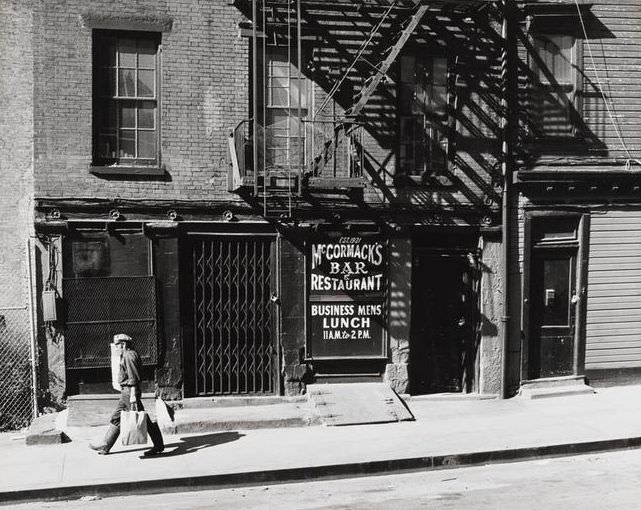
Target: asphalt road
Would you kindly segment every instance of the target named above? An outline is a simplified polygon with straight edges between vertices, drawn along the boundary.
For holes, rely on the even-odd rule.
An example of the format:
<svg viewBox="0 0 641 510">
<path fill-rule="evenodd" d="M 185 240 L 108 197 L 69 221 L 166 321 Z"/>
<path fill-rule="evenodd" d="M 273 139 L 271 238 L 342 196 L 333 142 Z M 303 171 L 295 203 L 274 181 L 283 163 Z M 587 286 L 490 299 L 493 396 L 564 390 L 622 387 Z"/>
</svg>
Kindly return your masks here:
<svg viewBox="0 0 641 510">
<path fill-rule="evenodd" d="M 90 498 L 72 501 L 24 504 L 12 507 L 20 510 L 45 509 L 81 509 L 85 510 L 124 509 L 147 510 L 165 508 L 174 510 L 195 509 L 253 510 L 257 509 L 334 510 L 432 509 L 481 510 L 544 510 L 548 509 L 561 510 L 641 510 L 641 449 L 616 452 L 424 472 L 243 488 L 109 498 L 94 500 Z"/>
</svg>

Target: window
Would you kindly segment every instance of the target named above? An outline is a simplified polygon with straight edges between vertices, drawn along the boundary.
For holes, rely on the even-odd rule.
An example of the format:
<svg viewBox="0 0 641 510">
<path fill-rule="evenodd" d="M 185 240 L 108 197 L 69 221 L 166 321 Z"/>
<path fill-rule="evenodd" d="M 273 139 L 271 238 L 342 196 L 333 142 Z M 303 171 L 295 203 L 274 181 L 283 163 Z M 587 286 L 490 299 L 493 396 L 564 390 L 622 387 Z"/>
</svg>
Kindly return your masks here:
<svg viewBox="0 0 641 510">
<path fill-rule="evenodd" d="M 436 174 L 446 168 L 447 140 L 445 134 L 447 126 L 447 59 L 442 57 L 421 57 L 406 55 L 401 57 L 400 66 L 399 114 L 400 128 L 399 166 L 402 173 L 410 175 Z"/>
<path fill-rule="evenodd" d="M 105 31 L 95 30 L 94 38 L 94 165 L 159 166 L 158 119 L 158 35 L 151 33 L 140 33 Z"/>
<path fill-rule="evenodd" d="M 533 60 L 532 70 L 535 81 L 531 97 L 533 128 L 535 138 L 547 138 L 572 137 L 578 135 L 577 116 L 580 110 L 579 97 L 579 84 L 577 40 L 573 35 L 546 34 L 536 34 L 533 40 L 535 53 Z"/>
<path fill-rule="evenodd" d="M 298 70 L 288 57 L 287 47 L 269 46 L 266 52 L 265 93 L 265 117 L 266 167 L 286 167 L 290 165 L 302 165 L 304 161 L 304 149 L 305 127 L 302 121 L 308 114 L 309 95 L 311 91 L 311 87 L 307 78 L 301 75 L 301 80 L 298 79 Z M 294 53 L 291 58 L 297 58 Z"/>
<path fill-rule="evenodd" d="M 71 369 L 110 367 L 109 339 L 115 334 L 125 332 L 135 339 L 136 347 L 145 365 L 154 365 L 157 359 L 157 282 L 152 274 L 151 259 L 152 253 L 151 240 L 138 229 L 112 229 L 108 231 L 80 231 L 71 229 L 63 244 L 63 294 L 65 301 L 65 344 L 66 366 Z"/>
</svg>

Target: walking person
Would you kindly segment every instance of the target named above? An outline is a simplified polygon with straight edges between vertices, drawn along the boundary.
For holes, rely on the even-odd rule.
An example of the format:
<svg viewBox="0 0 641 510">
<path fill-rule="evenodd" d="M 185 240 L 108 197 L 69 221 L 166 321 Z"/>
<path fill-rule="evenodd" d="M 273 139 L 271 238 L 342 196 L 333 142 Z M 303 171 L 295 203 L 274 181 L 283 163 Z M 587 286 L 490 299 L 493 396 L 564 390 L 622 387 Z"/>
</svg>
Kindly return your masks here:
<svg viewBox="0 0 641 510">
<path fill-rule="evenodd" d="M 117 406 L 110 420 L 110 425 L 101 444 L 90 444 L 90 447 L 102 455 L 107 455 L 115 443 L 120 433 L 121 411 L 127 411 L 131 409 L 131 404 L 136 402 L 138 412 L 144 410 L 141 400 L 141 392 L 142 362 L 140 356 L 133 347 L 131 337 L 123 333 L 113 336 L 113 342 L 120 353 L 120 360 L 118 381 L 121 388 L 121 395 Z M 157 423 L 150 420 L 147 415 L 147 430 L 154 446 L 143 454 L 148 457 L 161 454 L 164 449 L 164 444 L 162 434 Z"/>
</svg>

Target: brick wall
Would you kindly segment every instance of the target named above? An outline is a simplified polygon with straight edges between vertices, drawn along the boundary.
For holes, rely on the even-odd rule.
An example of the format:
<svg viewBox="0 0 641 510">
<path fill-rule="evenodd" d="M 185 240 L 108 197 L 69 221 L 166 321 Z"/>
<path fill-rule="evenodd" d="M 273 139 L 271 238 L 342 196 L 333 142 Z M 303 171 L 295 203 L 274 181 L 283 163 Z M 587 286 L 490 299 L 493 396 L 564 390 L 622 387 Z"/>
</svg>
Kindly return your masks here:
<svg viewBox="0 0 641 510">
<path fill-rule="evenodd" d="M 29 294 L 29 271 L 27 249 L 28 236 L 32 229 L 32 191 L 33 187 L 32 146 L 33 140 L 32 133 L 33 113 L 31 92 L 33 84 L 31 41 L 32 16 L 30 3 L 16 0 L 0 2 L 0 17 L 4 26 L 0 33 L 0 67 L 4 70 L 0 74 L 0 410 L 0 429 L 23 427 L 32 418 L 31 350 Z"/>
<path fill-rule="evenodd" d="M 35 126 L 36 196 L 64 197 L 146 198 L 227 199 L 225 189 L 228 157 L 227 146 L 227 130 L 247 115 L 247 41 L 238 37 L 237 24 L 242 15 L 225 0 L 115 1 L 111 2 L 59 0 L 39 3 L 34 16 L 36 28 L 34 42 L 36 85 Z M 133 180 L 97 177 L 89 173 L 92 145 L 92 30 L 83 26 L 82 13 L 106 19 L 117 16 L 122 18 L 169 17 L 173 19 L 173 30 L 162 34 L 161 135 L 162 162 L 170 175 L 167 180 Z"/>
<path fill-rule="evenodd" d="M 39 3 L 35 15 L 36 34 L 34 38 L 35 66 L 36 185 L 37 197 L 88 197 L 95 198 L 237 200 L 237 195 L 226 192 L 226 176 L 229 165 L 227 138 L 229 129 L 248 115 L 249 73 L 249 39 L 239 37 L 237 25 L 244 15 L 225 0 L 104 1 L 55 0 Z M 168 179 L 133 179 L 97 177 L 89 173 L 92 144 L 92 94 L 91 29 L 83 25 L 83 13 L 103 18 L 170 17 L 173 21 L 172 30 L 162 33 L 161 138 L 162 161 L 168 172 Z M 461 154 L 450 174 L 435 189 L 395 188 L 393 178 L 396 152 L 395 83 L 396 67 L 389 72 L 393 81 L 382 84 L 364 113 L 368 123 L 368 151 L 375 183 L 366 196 L 370 202 L 408 201 L 420 206 L 474 206 L 486 209 L 496 207 L 497 198 L 492 182 L 498 146 L 496 111 L 485 98 L 496 91 L 492 44 L 498 33 L 489 26 L 483 29 L 486 36 L 474 49 L 461 44 L 460 34 L 445 31 L 446 22 L 429 14 L 416 39 L 442 53 L 447 46 L 456 44 L 466 61 L 452 62 L 452 72 L 457 74 L 457 149 Z M 318 24 L 329 34 L 329 42 L 317 41 L 322 50 L 313 75 L 318 84 L 317 102 L 348 66 L 351 57 L 343 55 L 337 64 L 335 53 L 355 45 L 335 26 L 322 27 L 325 22 L 331 23 L 331 16 Z M 340 91 L 339 110 L 350 102 L 348 92 Z M 357 89 L 357 81 L 346 85 L 348 90 Z M 472 33 L 462 20 L 462 30 Z M 377 47 L 386 47 L 385 41 L 379 41 Z"/>
</svg>

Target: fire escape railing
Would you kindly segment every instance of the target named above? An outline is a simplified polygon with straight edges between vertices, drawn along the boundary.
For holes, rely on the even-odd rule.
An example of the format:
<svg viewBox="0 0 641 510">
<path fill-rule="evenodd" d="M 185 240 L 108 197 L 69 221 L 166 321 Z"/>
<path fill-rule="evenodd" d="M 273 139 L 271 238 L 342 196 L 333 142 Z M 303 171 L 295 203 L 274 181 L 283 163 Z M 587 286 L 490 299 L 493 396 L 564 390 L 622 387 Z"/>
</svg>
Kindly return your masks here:
<svg viewBox="0 0 641 510">
<path fill-rule="evenodd" d="M 242 187 L 252 187 L 256 184 L 261 188 L 265 183 L 269 186 L 294 187 L 297 179 L 314 182 L 314 179 L 326 179 L 341 182 L 346 179 L 357 179 L 362 177 L 363 159 L 362 142 L 364 129 L 362 125 L 355 122 L 324 120 L 303 120 L 304 132 L 302 151 L 304 155 L 302 161 L 295 162 L 288 166 L 271 164 L 265 153 L 270 150 L 265 141 L 265 128 L 259 125 L 258 136 L 253 136 L 253 119 L 246 119 L 241 121 L 230 131 L 228 140 L 231 162 L 231 170 L 228 176 L 228 191 L 236 191 Z M 258 143 L 257 162 L 254 161 L 254 143 Z M 298 158 L 298 151 L 294 151 L 293 160 Z"/>
</svg>

